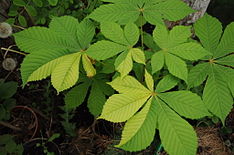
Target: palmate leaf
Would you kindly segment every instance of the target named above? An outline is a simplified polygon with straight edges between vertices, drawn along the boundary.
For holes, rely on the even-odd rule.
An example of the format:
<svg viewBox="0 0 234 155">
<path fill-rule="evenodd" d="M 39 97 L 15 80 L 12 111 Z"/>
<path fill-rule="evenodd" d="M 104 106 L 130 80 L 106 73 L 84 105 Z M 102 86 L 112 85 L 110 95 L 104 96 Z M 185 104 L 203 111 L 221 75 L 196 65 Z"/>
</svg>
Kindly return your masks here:
<svg viewBox="0 0 234 155">
<path fill-rule="evenodd" d="M 211 115 L 210 114 L 199 96 L 189 91 L 168 92 L 164 93 L 152 91 L 154 85 L 152 76 L 145 70 L 145 79 L 148 89 L 141 84 L 134 78 L 130 76 L 125 76 L 124 78 L 118 77 L 109 84 L 121 94 L 115 94 L 110 97 L 105 104 L 100 118 L 115 122 L 120 122 L 127 121 L 125 125 L 120 143 L 116 146 L 129 151 L 139 151 L 146 148 L 152 141 L 154 136 L 156 127 L 158 128 L 163 146 L 171 155 L 176 155 L 180 154 L 185 155 L 196 155 L 197 141 L 196 134 L 193 128 L 183 119 L 176 113 L 178 113 L 182 116 L 193 119 Z M 164 87 L 162 83 L 161 86 L 155 88 L 160 88 L 166 90 L 168 86 Z"/>
<path fill-rule="evenodd" d="M 196 134 L 192 126 L 190 125 L 183 119 L 167 106 L 159 99 L 157 97 L 155 101 L 157 104 L 156 110 L 157 108 L 158 125 L 159 133 L 162 143 L 162 144 L 167 152 L 171 155 L 195 155 L 198 144 L 197 143 L 197 139 Z"/>
<path fill-rule="evenodd" d="M 144 149 L 148 146 L 150 145 L 154 138 L 156 127 L 156 123 L 157 119 L 156 114 L 156 104 L 150 103 L 152 102 L 152 98 L 151 97 L 141 111 L 128 120 L 124 127 L 120 143 L 116 146 L 129 151 L 137 151 L 140 149 L 138 148 Z"/>
<path fill-rule="evenodd" d="M 195 25 L 195 34 L 197 35 L 208 52 L 212 53 L 211 57 L 206 57 L 204 62 L 192 68 L 189 74 L 189 78 L 188 83 L 189 83 L 189 87 L 193 87 L 198 86 L 201 84 L 207 79 L 203 93 L 203 99 L 209 110 L 211 112 L 215 115 L 220 118 L 223 124 L 225 123 L 225 119 L 228 114 L 231 110 L 233 103 L 233 98 L 232 94 L 233 86 L 232 82 L 233 80 L 231 76 L 233 69 L 228 67 L 233 65 L 233 55 L 228 53 L 233 52 L 234 48 L 233 44 L 234 24 L 232 23 L 226 27 L 220 42 L 219 42 L 222 32 L 222 27 L 220 22 L 216 19 L 207 14 L 197 21 Z"/>
<path fill-rule="evenodd" d="M 89 16 L 89 18 L 91 18 L 99 22 L 104 22 L 108 21 L 113 22 L 117 22 L 122 25 L 124 25 L 130 22 L 134 22 L 138 19 L 141 14 L 143 14 L 143 17 L 150 23 L 155 25 L 156 24 L 163 24 L 163 20 L 161 19 L 167 19 L 172 21 L 176 21 L 183 18 L 191 13 L 195 12 L 194 11 L 186 5 L 186 4 L 179 0 L 169 0 L 165 1 L 159 0 L 146 0 L 142 1 L 138 0 L 120 0 L 116 1 L 105 1 L 107 2 L 111 2 L 114 4 L 106 4 L 101 6 L 92 12 Z"/>
<path fill-rule="evenodd" d="M 40 27 L 34 27 L 25 30 L 18 33 L 14 34 L 16 42 L 20 49 L 26 52 L 30 53 L 24 60 L 21 66 L 21 73 L 24 86 L 28 82 L 32 81 L 41 80 L 51 75 L 52 84 L 58 92 L 60 92 L 73 86 L 77 81 L 79 77 L 79 66 L 82 54 L 83 65 L 86 72 L 88 76 L 93 76 L 96 72 L 89 59 L 87 55 L 82 51 L 85 51 L 93 37 L 95 28 L 91 22 L 87 20 L 83 20 L 80 24 L 76 18 L 68 16 L 62 16 L 53 18 L 48 28 Z"/>
<path fill-rule="evenodd" d="M 152 73 L 154 73 L 160 70 L 161 70 L 165 63 L 168 68 L 169 72 L 173 75 L 187 82 L 188 71 L 187 66 L 184 60 L 181 59 L 191 60 L 191 61 L 200 59 L 210 54 L 210 53 L 205 50 L 202 46 L 196 43 L 187 43 L 188 37 L 190 37 L 191 33 L 189 28 L 185 28 L 184 26 L 177 26 L 175 27 L 170 31 L 169 32 L 165 25 L 161 25 L 157 27 L 156 27 L 153 33 L 154 41 L 158 44 L 161 49 L 162 50 L 153 55 L 151 59 Z"/>
<path fill-rule="evenodd" d="M 91 114 L 95 116 L 96 118 L 101 113 L 103 106 L 106 101 L 106 95 L 110 96 L 111 95 L 113 94 L 113 90 L 110 86 L 106 84 L 106 77 L 101 74 L 98 74 L 91 78 L 87 78 L 81 77 L 79 81 L 78 80 L 78 85 L 77 85 L 73 88 L 65 95 L 65 99 L 66 109 L 69 111 L 73 110 L 78 107 L 87 99 L 87 106 Z M 88 96 L 88 92 L 90 92 L 89 94 Z M 85 75 L 80 74 L 83 76 Z"/>
<path fill-rule="evenodd" d="M 101 30 L 104 36 L 113 41 L 107 41 L 105 40 L 99 41 L 91 46 L 87 51 L 87 54 L 94 59 L 99 60 L 104 60 L 119 54 L 115 61 L 115 66 L 116 70 L 120 73 L 123 78 L 125 76 L 132 70 L 133 66 L 133 60 L 138 63 L 144 64 L 145 66 L 145 56 L 143 51 L 137 48 L 133 48 L 133 47 L 137 42 L 139 38 L 139 31 L 136 25 L 132 23 L 128 23 L 123 30 L 118 24 L 111 22 L 103 22 L 101 25 Z"/>
</svg>

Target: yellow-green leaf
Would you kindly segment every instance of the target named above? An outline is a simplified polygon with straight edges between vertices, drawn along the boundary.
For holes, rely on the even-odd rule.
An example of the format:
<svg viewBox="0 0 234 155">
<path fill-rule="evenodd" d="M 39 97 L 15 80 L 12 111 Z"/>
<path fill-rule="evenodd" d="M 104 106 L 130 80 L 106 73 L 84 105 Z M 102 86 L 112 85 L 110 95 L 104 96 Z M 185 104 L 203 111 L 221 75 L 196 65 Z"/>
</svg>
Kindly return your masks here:
<svg viewBox="0 0 234 155">
<path fill-rule="evenodd" d="M 138 81 L 133 77 L 128 75 L 123 78 L 118 77 L 111 82 L 107 84 L 111 85 L 111 86 L 117 91 L 120 93 L 133 93 L 146 94 L 150 94 L 150 91 L 146 88 Z"/>
<path fill-rule="evenodd" d="M 133 49 L 130 49 L 131 54 L 132 52 L 132 56 L 133 60 L 137 62 L 138 63 L 144 64 L 145 66 L 145 55 L 143 51 L 137 48 L 132 48 Z"/>
<path fill-rule="evenodd" d="M 116 69 L 119 73 L 120 72 L 122 78 L 128 74 L 132 69 L 133 65 L 132 59 L 132 55 L 131 52 L 128 52 L 127 56 L 126 57 L 120 64 Z"/>
<path fill-rule="evenodd" d="M 88 54 L 83 54 L 82 57 L 82 61 L 84 69 L 85 70 L 88 77 L 93 77 L 96 73 L 96 71 L 91 62 L 87 55 Z"/>
<path fill-rule="evenodd" d="M 105 104 L 101 115 L 99 118 L 100 119 L 104 119 L 113 122 L 124 122 L 133 116 L 144 104 L 150 96 L 151 95 L 148 95 L 140 93 L 131 93 L 127 94 L 116 94 L 110 97 Z"/>
<path fill-rule="evenodd" d="M 145 80 L 146 84 L 149 89 L 149 90 L 153 91 L 154 89 L 154 81 L 152 77 L 148 72 L 149 71 L 145 70 Z"/>
<path fill-rule="evenodd" d="M 63 57 L 60 64 L 58 64 L 51 74 L 51 78 L 52 84 L 58 92 L 60 92 L 69 88 L 73 86 L 77 81 L 79 77 L 79 67 L 81 55 L 80 51 L 79 53 L 76 53 L 64 56 Z"/>
</svg>

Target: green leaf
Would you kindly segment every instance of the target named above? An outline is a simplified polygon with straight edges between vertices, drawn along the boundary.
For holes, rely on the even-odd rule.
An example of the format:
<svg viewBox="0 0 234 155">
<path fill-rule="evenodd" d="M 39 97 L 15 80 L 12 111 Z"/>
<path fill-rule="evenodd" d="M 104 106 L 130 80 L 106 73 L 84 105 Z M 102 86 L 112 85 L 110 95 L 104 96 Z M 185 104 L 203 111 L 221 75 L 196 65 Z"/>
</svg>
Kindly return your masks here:
<svg viewBox="0 0 234 155">
<path fill-rule="evenodd" d="M 128 23 L 124 28 L 124 35 L 126 38 L 128 42 L 128 45 L 133 46 L 138 42 L 140 34 L 139 35 L 139 30 L 137 26 L 136 25 L 132 23 Z"/>
<path fill-rule="evenodd" d="M 93 77 L 96 73 L 96 71 L 93 65 L 92 65 L 91 61 L 88 57 L 87 54 L 82 54 L 82 61 L 84 69 L 87 75 L 87 77 Z"/>
<path fill-rule="evenodd" d="M 77 52 L 80 48 L 75 41 L 71 40 L 69 40 L 65 37 L 58 35 L 59 34 L 47 28 L 34 26 L 36 27 L 32 27 L 20 32 L 14 34 L 15 40 L 17 44 L 18 47 L 22 50 L 26 52 L 31 53 L 35 52 L 39 50 L 45 52 L 45 53 L 49 50 L 67 51 L 68 50 L 72 52 Z"/>
<path fill-rule="evenodd" d="M 51 75 L 51 80 L 52 84 L 56 89 L 59 93 L 60 92 L 73 86 L 78 81 L 79 75 L 79 67 L 81 55 L 80 53 L 75 53 L 73 54 L 67 55 L 62 57 L 62 61 L 56 66 Z"/>
<path fill-rule="evenodd" d="M 149 74 L 147 70 L 145 68 L 145 81 L 147 86 L 149 90 L 153 92 L 154 90 L 154 82 L 153 77 Z"/>
<path fill-rule="evenodd" d="M 129 52 L 128 53 L 123 61 L 117 66 L 116 70 L 120 73 L 122 78 L 125 76 L 132 70 L 133 66 L 132 58 L 132 54 L 133 53 Z"/>
<path fill-rule="evenodd" d="M 122 134 L 122 137 L 120 143 L 116 146 L 129 151 L 139 151 L 144 149 L 148 146 L 150 145 L 154 138 L 156 127 L 157 118 L 156 115 L 156 106 L 155 104 L 151 104 L 152 98 L 148 100 L 148 101 L 141 111 L 128 120 L 124 127 Z"/>
<path fill-rule="evenodd" d="M 109 41 L 104 40 L 102 40 L 104 41 L 100 41 L 94 44 L 89 47 L 86 53 L 91 57 L 97 60 L 104 60 L 114 56 L 123 51 L 126 49 L 126 46 L 123 46 L 119 44 Z"/>
<path fill-rule="evenodd" d="M 157 98 L 156 101 L 157 105 L 156 110 L 157 108 L 158 125 L 159 133 L 161 140 L 163 146 L 167 152 L 171 155 L 196 155 L 196 153 L 198 145 L 196 134 L 192 126 L 189 124 L 183 119 L 162 102 L 161 100 Z"/>
<path fill-rule="evenodd" d="M 73 17 L 69 16 L 64 16 L 60 17 L 53 17 L 49 25 L 49 28 L 53 30 L 54 31 L 59 32 L 59 34 L 69 36 L 73 38 L 74 38 L 74 34 L 76 34 L 77 29 L 77 25 L 79 25 L 79 23 L 77 19 Z"/>
<path fill-rule="evenodd" d="M 205 49 L 212 53 L 214 53 L 214 52 L 218 45 L 222 32 L 222 26 L 218 19 L 215 18 L 207 14 L 206 14 L 196 22 L 194 26 L 195 32 L 195 33 L 199 38 Z"/>
<path fill-rule="evenodd" d="M 27 6 L 26 7 L 26 11 L 27 11 L 29 15 L 34 17 L 37 16 L 37 11 L 33 6 L 29 5 Z"/>
<path fill-rule="evenodd" d="M 227 115 L 228 115 L 232 108 L 233 103 L 233 99 L 230 91 L 225 80 L 224 80 L 222 76 L 224 75 L 226 75 L 221 72 L 217 70 L 217 66 L 215 66 L 212 68 L 212 72 L 208 77 L 208 79 L 205 86 L 203 93 L 203 99 L 210 112 L 211 112 L 215 115 L 220 118 L 223 124 L 225 124 L 225 119 Z"/>
<path fill-rule="evenodd" d="M 117 1 L 114 2 L 109 0 L 104 2 L 112 2 L 115 4 L 108 4 L 102 5 L 98 8 L 93 11 L 89 17 L 99 22 L 107 22 L 105 21 L 117 22 L 122 25 L 123 25 L 137 21 L 137 20 L 142 13 L 144 17 L 149 23 L 150 23 L 154 25 L 157 24 L 163 24 L 163 22 L 162 18 L 171 20 L 176 21 L 183 18 L 187 15 L 194 12 L 192 9 L 191 9 L 184 3 L 179 0 L 170 0 L 166 1 L 158 0 L 152 0 L 154 1 L 148 0 L 144 1 L 138 0 Z"/>
<path fill-rule="evenodd" d="M 167 19 L 171 21 L 175 21 L 179 20 L 183 18 L 191 13 L 192 13 L 195 11 L 190 8 L 183 2 L 179 0 L 169 0 L 165 1 L 155 1 L 155 3 L 152 2 L 145 5 L 143 13 L 146 20 L 150 22 L 150 23 L 154 25 L 161 24 L 163 25 L 162 17 L 164 19 Z"/>
<path fill-rule="evenodd" d="M 143 51 L 137 48 L 131 48 L 129 52 L 131 53 L 132 57 L 132 58 L 135 62 L 140 63 L 145 65 L 145 60 L 146 62 L 145 57 L 145 55 Z"/>
<path fill-rule="evenodd" d="M 193 61 L 193 60 L 197 60 L 205 57 L 205 56 L 209 54 L 207 51 L 198 44 L 196 43 L 185 43 L 180 45 L 179 45 L 173 48 L 169 49 L 169 52 L 182 58 Z"/>
<path fill-rule="evenodd" d="M 52 6 L 56 6 L 58 2 L 58 0 L 48 0 L 49 4 Z"/>
<path fill-rule="evenodd" d="M 89 83 L 82 83 L 75 87 L 70 90 L 65 96 L 65 101 L 66 107 L 68 111 L 73 109 L 79 106 L 83 103 L 88 91 L 88 89 L 90 85 Z"/>
<path fill-rule="evenodd" d="M 136 93 L 133 93 L 129 94 L 115 94 L 110 97 L 106 102 L 103 108 L 103 110 L 101 116 L 100 115 L 99 119 L 104 119 L 113 122 L 123 122 L 127 120 L 133 116 L 144 104 L 150 96 L 150 95 Z"/>
<path fill-rule="evenodd" d="M 62 59 L 60 57 L 65 55 L 70 53 L 66 51 L 61 51 L 47 50 L 47 54 L 43 51 L 38 50 L 38 51 L 31 54 L 27 55 L 23 62 L 21 66 L 21 73 L 23 84 L 24 85 L 27 83 L 25 82 L 35 81 L 44 79 L 50 75 L 55 67 L 60 63 Z"/>
<path fill-rule="evenodd" d="M 101 87 L 100 87 L 99 83 L 101 82 L 99 81 L 95 81 L 92 85 L 91 92 L 90 90 L 90 95 L 89 97 L 87 106 L 88 106 L 90 112 L 95 116 L 97 116 L 101 114 L 103 107 L 103 106 L 106 101 L 106 99 Z"/>
<path fill-rule="evenodd" d="M 189 88 L 196 87 L 202 84 L 206 79 L 208 74 L 209 74 L 208 72 L 210 69 L 210 64 L 208 63 L 202 63 L 197 65 L 191 69 L 188 75 L 188 84 Z"/>
<path fill-rule="evenodd" d="M 0 98 L 0 100 L 2 100 L 10 98 L 15 94 L 17 90 L 18 84 L 17 82 L 7 82 L 3 83 L 0 83 L 0 95 L 1 93 Z"/>
<path fill-rule="evenodd" d="M 191 9 L 188 5 L 180 0 L 168 0 L 166 1 L 162 1 L 164 2 L 157 4 L 159 5 L 155 5 L 155 9 L 157 9 L 157 12 L 161 12 L 160 13 L 164 19 L 167 19 L 171 21 L 176 21 L 182 19 L 188 15 L 194 12 L 196 12 L 195 11 Z"/>
<path fill-rule="evenodd" d="M 113 41 L 114 42 L 124 45 L 128 45 L 129 44 L 124 35 L 124 32 L 122 28 L 117 23 L 109 22 L 104 22 L 102 23 L 101 24 L 101 31 L 104 36 L 109 39 Z"/>
<path fill-rule="evenodd" d="M 91 18 L 99 22 L 117 22 L 123 25 L 131 22 L 131 23 L 135 22 L 140 14 L 137 7 L 133 5 L 131 5 L 124 3 L 126 4 L 112 4 L 102 5 L 98 8 L 93 11 L 89 16 L 89 18 Z"/>
<path fill-rule="evenodd" d="M 27 4 L 23 1 L 25 0 L 13 0 L 13 3 L 14 5 L 23 7 Z"/>
<path fill-rule="evenodd" d="M 231 54 L 231 55 L 221 58 L 215 61 L 219 64 L 220 64 L 234 67 L 234 54 Z"/>
<path fill-rule="evenodd" d="M 111 82 L 107 83 L 110 85 L 117 91 L 120 93 L 128 93 L 132 94 L 133 93 L 146 94 L 150 94 L 151 92 L 146 88 L 138 81 L 133 77 L 128 75 L 122 78 L 120 77 L 118 77 Z"/>
<path fill-rule="evenodd" d="M 33 2 L 36 6 L 41 7 L 43 6 L 43 4 L 42 0 L 33 0 Z"/>
<path fill-rule="evenodd" d="M 150 34 L 146 33 L 144 33 L 143 36 L 144 44 L 149 48 L 155 51 L 159 51 L 160 49 L 156 43 L 154 42 L 153 38 Z"/>
<path fill-rule="evenodd" d="M 81 48 L 84 50 L 89 47 L 89 45 L 92 40 L 95 33 L 95 27 L 93 23 L 91 21 L 87 20 L 83 20 L 78 26 L 77 24 L 77 31 L 76 33 L 78 42 L 79 42 Z M 73 36 L 75 35 L 73 34 L 72 34 Z"/>
<path fill-rule="evenodd" d="M 189 91 L 173 91 L 175 92 L 171 92 L 159 94 L 159 96 L 164 102 L 168 103 L 168 107 L 169 106 L 173 109 L 179 114 L 187 118 L 194 119 L 198 119 L 202 118 L 206 116 L 210 116 L 210 114 L 207 109 L 205 105 L 201 99 L 198 95 Z"/>
<path fill-rule="evenodd" d="M 164 24 L 161 14 L 158 14 L 157 9 L 158 9 L 157 7 L 159 6 L 149 5 L 151 4 L 146 5 L 146 3 L 144 8 L 143 15 L 143 16 L 147 22 L 148 21 L 150 24 L 155 25 L 164 25 Z"/>
<path fill-rule="evenodd" d="M 168 53 L 168 54 L 165 55 L 165 62 L 167 66 L 170 73 L 175 76 L 185 81 L 186 83 L 187 79 L 188 73 L 187 67 L 185 62 L 179 58 L 173 55 Z"/>
<path fill-rule="evenodd" d="M 19 24 L 24 27 L 27 27 L 27 22 L 24 16 L 20 15 L 18 17 Z"/>
<path fill-rule="evenodd" d="M 217 58 L 228 54 L 233 52 L 234 50 L 234 43 L 233 45 L 234 39 L 234 22 L 233 22 L 227 26 L 224 32 L 219 45 L 218 45 L 217 49 L 214 54 L 214 57 Z"/>
<path fill-rule="evenodd" d="M 192 34 L 191 31 L 191 27 L 187 26 L 176 26 L 170 31 L 169 38 L 169 47 L 174 47 L 181 44 L 181 43 L 185 43 Z"/>
<path fill-rule="evenodd" d="M 83 40 L 90 40 L 82 37 L 88 37 L 90 30 L 91 25 L 87 25 L 87 29 L 84 29 L 84 23 L 86 23 L 86 21 L 82 21 L 82 24 L 79 24 L 78 20 L 76 18 L 69 16 L 63 16 L 61 17 L 53 17 L 52 20 L 49 25 L 50 29 L 51 30 L 57 32 L 57 34 L 55 34 L 60 36 L 58 37 L 64 38 L 74 44 L 77 49 L 75 50 L 78 51 L 82 48 L 80 44 L 78 43 L 79 39 L 83 38 Z M 79 38 L 77 38 L 75 34 L 80 34 L 76 31 L 83 31 L 88 33 L 88 35 L 79 35 Z"/>
<path fill-rule="evenodd" d="M 162 69 L 164 65 L 164 56 L 165 58 L 163 51 L 158 51 L 160 52 L 156 52 L 152 57 L 151 60 L 152 72 L 153 74 Z"/>
<path fill-rule="evenodd" d="M 161 25 L 159 26 L 158 26 L 154 29 L 153 34 L 153 36 L 154 40 L 161 49 L 168 48 L 169 34 L 169 32 L 165 25 Z"/>
<path fill-rule="evenodd" d="M 163 92 L 169 90 L 173 88 L 178 84 L 179 80 L 175 77 L 169 74 L 170 75 L 166 75 L 165 77 L 162 78 L 164 79 L 160 80 L 156 87 L 156 92 Z"/>
</svg>

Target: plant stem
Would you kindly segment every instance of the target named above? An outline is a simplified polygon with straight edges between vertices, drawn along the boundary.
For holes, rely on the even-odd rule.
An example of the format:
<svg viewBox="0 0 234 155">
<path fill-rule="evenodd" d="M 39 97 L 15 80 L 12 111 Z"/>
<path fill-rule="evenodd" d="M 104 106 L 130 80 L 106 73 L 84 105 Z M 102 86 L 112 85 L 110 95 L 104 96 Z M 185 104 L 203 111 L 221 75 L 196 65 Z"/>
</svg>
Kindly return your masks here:
<svg viewBox="0 0 234 155">
<path fill-rule="evenodd" d="M 1 50 L 9 51 L 15 53 L 20 54 L 26 56 L 28 54 L 25 54 L 25 53 L 14 50 L 7 48 L 3 48 L 2 46 Z"/>
</svg>

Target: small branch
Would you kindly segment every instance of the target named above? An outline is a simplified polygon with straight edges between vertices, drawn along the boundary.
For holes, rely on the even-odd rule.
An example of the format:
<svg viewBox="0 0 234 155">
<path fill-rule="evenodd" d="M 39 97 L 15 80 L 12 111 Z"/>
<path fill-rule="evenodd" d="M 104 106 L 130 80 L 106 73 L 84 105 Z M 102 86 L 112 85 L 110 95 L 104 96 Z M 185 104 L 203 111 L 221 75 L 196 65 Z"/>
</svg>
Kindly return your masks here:
<svg viewBox="0 0 234 155">
<path fill-rule="evenodd" d="M 1 121 L 0 120 L 0 125 L 7 127 L 13 130 L 20 131 L 22 131 L 22 129 L 14 126 L 9 123 Z"/>
<path fill-rule="evenodd" d="M 3 48 L 2 46 L 1 50 L 9 51 L 15 53 L 20 54 L 26 56 L 28 54 L 25 54 L 25 53 L 14 50 L 7 48 Z"/>
</svg>

